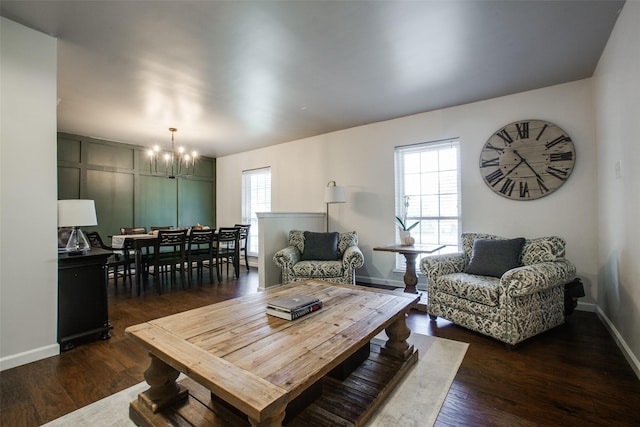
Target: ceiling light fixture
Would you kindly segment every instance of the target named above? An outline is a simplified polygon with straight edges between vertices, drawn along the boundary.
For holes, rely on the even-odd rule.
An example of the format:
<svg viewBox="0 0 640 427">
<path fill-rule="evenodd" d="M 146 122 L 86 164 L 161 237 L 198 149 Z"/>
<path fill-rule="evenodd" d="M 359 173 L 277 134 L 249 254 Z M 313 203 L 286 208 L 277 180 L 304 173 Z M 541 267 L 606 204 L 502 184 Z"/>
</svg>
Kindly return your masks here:
<svg viewBox="0 0 640 427">
<path fill-rule="evenodd" d="M 195 164 L 198 154 L 195 150 L 188 154 L 184 147 L 180 146 L 176 151 L 174 139 L 174 135 L 178 128 L 172 128 L 168 128 L 171 133 L 171 151 L 164 151 L 157 145 L 148 151 L 150 169 L 150 173 L 154 175 L 163 175 L 174 180 L 177 177 L 183 177 L 193 175 L 195 171 Z M 164 163 L 164 171 L 161 169 Z M 160 171 L 159 169 L 159 163 L 161 166 Z"/>
</svg>

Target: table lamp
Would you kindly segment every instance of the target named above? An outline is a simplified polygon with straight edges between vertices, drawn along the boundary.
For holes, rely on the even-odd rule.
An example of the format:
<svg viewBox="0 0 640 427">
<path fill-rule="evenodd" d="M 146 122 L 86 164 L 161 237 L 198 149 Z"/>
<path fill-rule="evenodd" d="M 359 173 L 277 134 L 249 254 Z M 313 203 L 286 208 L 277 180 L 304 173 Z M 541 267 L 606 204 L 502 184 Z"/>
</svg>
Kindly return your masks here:
<svg viewBox="0 0 640 427">
<path fill-rule="evenodd" d="M 97 225 L 97 220 L 94 200 L 87 200 L 74 199 L 70 200 L 58 200 L 58 227 L 73 227 L 65 249 L 70 253 L 83 253 L 90 250 L 91 247 L 85 235 L 79 227 L 84 226 L 93 226 Z"/>
<path fill-rule="evenodd" d="M 344 187 L 340 186 L 337 186 L 335 181 L 329 181 L 325 190 L 325 195 L 324 197 L 327 208 L 326 217 L 326 231 L 329 232 L 329 204 L 336 203 L 342 203 L 346 202 Z"/>
</svg>

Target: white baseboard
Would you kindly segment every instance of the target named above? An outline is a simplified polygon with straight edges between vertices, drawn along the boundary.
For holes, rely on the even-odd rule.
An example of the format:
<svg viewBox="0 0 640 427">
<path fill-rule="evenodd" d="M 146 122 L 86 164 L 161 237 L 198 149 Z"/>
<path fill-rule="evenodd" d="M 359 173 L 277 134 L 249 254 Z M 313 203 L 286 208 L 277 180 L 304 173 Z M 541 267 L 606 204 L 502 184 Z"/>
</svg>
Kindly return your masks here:
<svg viewBox="0 0 640 427">
<path fill-rule="evenodd" d="M 627 360 L 636 374 L 636 375 L 640 380 L 640 362 L 631 350 L 624 339 L 618 331 L 615 326 L 608 317 L 602 310 L 600 307 L 596 306 L 596 313 L 603 323 L 613 338 Z"/>
<path fill-rule="evenodd" d="M 397 280 L 383 279 L 364 276 L 356 276 L 356 283 L 363 283 L 379 285 L 391 286 L 400 288 L 400 287 L 404 288 L 406 286 L 402 280 Z"/>
<path fill-rule="evenodd" d="M 0 358 L 0 371 L 2 371 L 50 357 L 58 355 L 60 352 L 60 346 L 57 344 L 54 344 L 34 349 L 25 352 L 7 356 Z"/>
<path fill-rule="evenodd" d="M 577 305 L 576 310 L 580 311 L 591 312 L 596 312 L 597 307 L 596 304 L 592 303 L 585 303 L 578 301 Z"/>
</svg>

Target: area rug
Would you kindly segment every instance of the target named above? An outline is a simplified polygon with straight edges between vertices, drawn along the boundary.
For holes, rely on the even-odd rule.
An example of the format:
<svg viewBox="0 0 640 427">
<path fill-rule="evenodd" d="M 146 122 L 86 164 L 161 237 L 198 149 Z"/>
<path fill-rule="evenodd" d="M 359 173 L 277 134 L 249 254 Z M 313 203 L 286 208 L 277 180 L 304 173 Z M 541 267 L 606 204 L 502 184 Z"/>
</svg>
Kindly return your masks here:
<svg viewBox="0 0 640 427">
<path fill-rule="evenodd" d="M 411 370 L 367 424 L 368 427 L 386 427 L 390 426 L 405 427 L 421 427 L 433 425 L 455 376 L 467 350 L 468 344 L 455 341 L 412 333 L 409 340 L 419 351 L 419 361 Z M 108 427 L 116 426 L 129 427 L 134 426 L 128 415 L 130 402 L 137 398 L 138 394 L 149 387 L 144 381 L 136 385 L 75 411 L 44 425 L 48 427 L 73 427 L 77 426 Z M 384 338 L 384 332 L 377 337 Z"/>
</svg>

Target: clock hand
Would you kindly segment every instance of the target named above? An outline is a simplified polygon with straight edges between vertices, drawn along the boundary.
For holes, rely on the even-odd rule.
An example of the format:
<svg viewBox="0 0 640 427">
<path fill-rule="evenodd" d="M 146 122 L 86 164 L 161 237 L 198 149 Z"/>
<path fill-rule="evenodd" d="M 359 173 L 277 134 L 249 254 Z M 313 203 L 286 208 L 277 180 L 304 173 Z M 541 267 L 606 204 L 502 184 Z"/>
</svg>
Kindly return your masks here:
<svg viewBox="0 0 640 427">
<path fill-rule="evenodd" d="M 505 177 L 512 173 L 515 169 L 523 163 L 524 163 L 524 159 L 520 158 L 523 159 L 518 163 L 510 170 L 505 174 L 504 175 Z"/>
<path fill-rule="evenodd" d="M 540 181 L 543 181 L 542 177 L 538 174 L 534 168 L 527 162 L 525 158 L 520 155 L 516 150 L 513 150 L 514 154 L 516 154 L 521 160 L 520 164 L 521 163 L 524 163 L 534 174 Z"/>
</svg>

